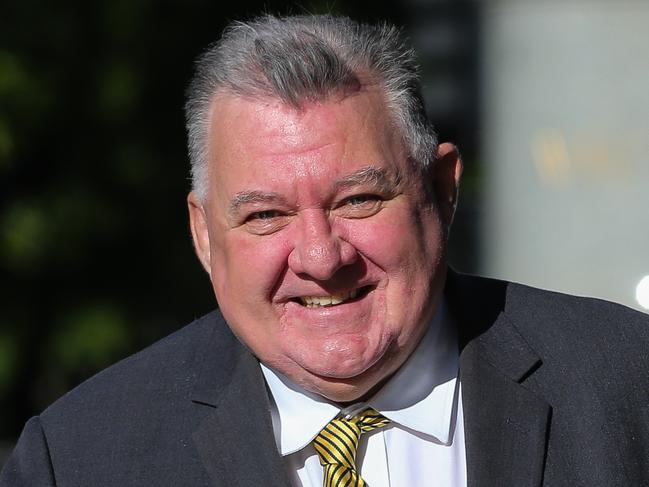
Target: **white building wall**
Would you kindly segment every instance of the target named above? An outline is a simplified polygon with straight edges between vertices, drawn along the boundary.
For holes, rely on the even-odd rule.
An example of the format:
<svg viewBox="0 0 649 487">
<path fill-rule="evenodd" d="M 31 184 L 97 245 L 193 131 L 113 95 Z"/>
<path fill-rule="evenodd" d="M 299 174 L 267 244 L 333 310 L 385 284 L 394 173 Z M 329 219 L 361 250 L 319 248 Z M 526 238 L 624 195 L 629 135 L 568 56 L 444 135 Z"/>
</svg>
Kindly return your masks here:
<svg viewBox="0 0 649 487">
<path fill-rule="evenodd" d="M 649 1 L 601 1 L 494 0 L 483 2 L 482 72 L 483 76 L 482 164 L 486 181 L 484 216 L 480 233 L 485 246 L 482 273 L 572 293 L 602 297 L 642 309 L 635 296 L 637 284 L 649 273 Z"/>
</svg>

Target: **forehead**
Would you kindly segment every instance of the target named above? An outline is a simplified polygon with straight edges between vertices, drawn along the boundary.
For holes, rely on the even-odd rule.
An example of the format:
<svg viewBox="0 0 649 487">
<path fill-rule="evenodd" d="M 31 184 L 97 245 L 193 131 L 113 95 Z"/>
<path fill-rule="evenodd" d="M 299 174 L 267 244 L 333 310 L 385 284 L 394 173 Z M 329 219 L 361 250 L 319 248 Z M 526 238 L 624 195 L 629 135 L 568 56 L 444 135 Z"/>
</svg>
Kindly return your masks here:
<svg viewBox="0 0 649 487">
<path fill-rule="evenodd" d="M 273 98 L 246 98 L 225 93 L 218 94 L 213 101 L 210 116 L 210 147 L 214 157 L 230 155 L 226 151 L 233 149 L 248 152 L 286 152 L 305 151 L 318 148 L 319 145 L 336 139 L 361 138 L 371 141 L 383 139 L 390 131 L 387 111 L 381 93 L 378 88 L 368 87 L 360 91 L 346 96 L 333 96 L 322 102 L 306 102 L 298 109 Z M 254 133 L 255 138 L 241 139 Z"/>
<path fill-rule="evenodd" d="M 210 186 L 217 186 L 223 197 L 232 197 L 235 191 L 265 189 L 261 187 L 283 184 L 294 186 L 305 181 L 320 181 L 324 184 L 333 179 L 343 177 L 364 167 L 373 167 L 401 172 L 395 165 L 406 159 L 401 140 L 392 128 L 382 96 L 378 89 L 367 88 L 351 95 L 335 97 L 322 102 L 308 102 L 298 109 L 275 99 L 254 99 L 225 94 L 217 95 L 212 105 L 209 143 L 210 159 Z"/>
</svg>

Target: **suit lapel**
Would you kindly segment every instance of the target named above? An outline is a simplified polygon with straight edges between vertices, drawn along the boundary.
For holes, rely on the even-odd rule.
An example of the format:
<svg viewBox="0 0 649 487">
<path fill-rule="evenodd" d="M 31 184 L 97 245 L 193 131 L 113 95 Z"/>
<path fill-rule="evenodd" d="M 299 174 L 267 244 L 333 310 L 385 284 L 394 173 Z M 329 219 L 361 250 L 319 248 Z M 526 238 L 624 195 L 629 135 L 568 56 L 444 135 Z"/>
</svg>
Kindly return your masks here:
<svg viewBox="0 0 649 487">
<path fill-rule="evenodd" d="M 535 487 L 541 485 L 545 458 L 547 434 L 551 408 L 544 400 L 516 379 L 524 369 L 523 364 L 527 359 L 527 367 L 530 371 L 539 364 L 529 358 L 527 349 L 510 349 L 507 355 L 508 364 L 490 361 L 499 345 L 490 342 L 494 337 L 481 337 L 478 341 L 467 346 L 462 353 L 460 361 L 460 380 L 462 388 L 468 473 L 468 487 L 478 487 L 500 485 L 514 485 L 518 487 Z"/>
<path fill-rule="evenodd" d="M 483 289 L 467 289 L 456 281 L 470 278 L 450 275 L 447 296 L 452 311 L 459 324 L 461 337 L 460 378 L 464 416 L 468 487 L 482 487 L 498 485 L 513 485 L 524 487 L 538 487 L 542 483 L 551 408 L 543 398 L 535 392 L 529 380 L 542 365 L 540 359 L 520 335 L 514 325 L 502 311 L 507 284 L 487 281 L 469 281 L 473 286 L 482 282 Z"/>
<path fill-rule="evenodd" d="M 282 459 L 278 452 L 272 427 L 269 398 L 258 362 L 233 336 L 231 340 L 223 340 L 221 335 L 220 340 L 214 340 L 206 349 L 202 370 L 197 379 L 192 398 L 198 408 L 210 408 L 193 435 L 194 444 L 214 486 L 258 487 L 262 485 L 285 486 L 289 485 Z M 221 317 L 219 326 L 226 326 Z"/>
</svg>

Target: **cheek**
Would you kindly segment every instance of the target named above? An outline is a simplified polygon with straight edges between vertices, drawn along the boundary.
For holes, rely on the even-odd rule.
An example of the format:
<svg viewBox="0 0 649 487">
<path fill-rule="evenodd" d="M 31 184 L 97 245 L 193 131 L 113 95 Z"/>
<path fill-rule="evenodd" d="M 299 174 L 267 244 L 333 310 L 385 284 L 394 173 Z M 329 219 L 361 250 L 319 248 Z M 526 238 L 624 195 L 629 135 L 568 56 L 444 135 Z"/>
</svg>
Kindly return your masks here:
<svg viewBox="0 0 649 487">
<path fill-rule="evenodd" d="M 380 214 L 373 218 L 346 221 L 342 223 L 341 236 L 356 248 L 361 253 L 384 271 L 396 278 L 402 273 L 405 279 L 405 274 L 430 272 L 431 266 L 441 251 L 443 244 L 440 238 L 441 230 L 438 220 L 433 213 L 427 214 L 424 219 L 421 215 L 414 215 L 405 209 L 391 211 L 387 209 Z"/>
<path fill-rule="evenodd" d="M 442 260 L 444 245 L 442 228 L 435 213 L 415 214 L 404 211 L 383 215 L 384 218 L 360 220 L 348 222 L 345 230 L 346 236 L 354 247 L 385 274 L 385 278 L 379 286 L 384 286 L 383 292 L 379 294 L 380 306 L 387 313 L 384 317 L 389 327 L 396 327 L 402 334 L 417 333 L 415 329 L 404 328 L 405 323 L 419 324 L 426 311 L 432 292 L 432 286 Z M 406 335 L 399 340 L 407 339 Z"/>
<path fill-rule="evenodd" d="M 281 236 L 281 232 L 272 235 L 261 237 L 240 233 L 235 230 L 222 241 L 217 247 L 216 251 L 219 258 L 212 261 L 213 274 L 220 277 L 219 295 L 228 296 L 248 297 L 243 300 L 252 300 L 256 301 L 267 300 L 284 272 L 289 249 L 286 239 Z"/>
</svg>

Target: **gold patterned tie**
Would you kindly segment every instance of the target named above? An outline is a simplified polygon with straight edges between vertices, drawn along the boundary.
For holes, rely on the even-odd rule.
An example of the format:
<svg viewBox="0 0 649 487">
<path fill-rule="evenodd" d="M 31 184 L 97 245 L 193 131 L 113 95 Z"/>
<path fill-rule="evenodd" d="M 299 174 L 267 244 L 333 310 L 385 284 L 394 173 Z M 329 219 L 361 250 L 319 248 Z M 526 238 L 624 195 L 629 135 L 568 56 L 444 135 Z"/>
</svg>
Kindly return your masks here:
<svg viewBox="0 0 649 487">
<path fill-rule="evenodd" d="M 324 487 L 367 487 L 366 483 L 357 472 L 355 458 L 360 437 L 362 433 L 386 426 L 390 421 L 372 408 L 368 408 L 350 419 L 337 418 L 328 423 L 315 438 L 312 443 L 320 459 L 320 463 L 324 468 Z"/>
</svg>

